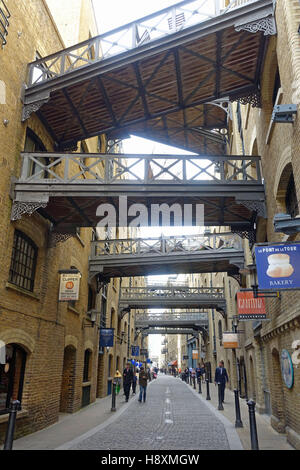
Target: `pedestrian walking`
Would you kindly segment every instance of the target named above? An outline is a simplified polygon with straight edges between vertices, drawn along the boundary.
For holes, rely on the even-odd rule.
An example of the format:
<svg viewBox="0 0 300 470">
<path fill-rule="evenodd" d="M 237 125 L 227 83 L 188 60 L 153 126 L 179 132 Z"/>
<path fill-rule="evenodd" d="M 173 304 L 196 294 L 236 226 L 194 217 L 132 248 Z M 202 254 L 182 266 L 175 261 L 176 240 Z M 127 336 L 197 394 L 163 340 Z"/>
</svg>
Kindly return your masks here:
<svg viewBox="0 0 300 470">
<path fill-rule="evenodd" d="M 201 380 L 202 370 L 200 364 L 198 364 L 198 367 L 196 369 L 196 376 L 197 382 L 198 384 Z"/>
<path fill-rule="evenodd" d="M 148 370 L 145 371 L 143 366 L 140 369 L 139 378 L 140 392 L 138 401 L 142 403 L 142 399 L 145 404 L 146 399 L 146 395 L 147 385 L 148 380 L 151 381 L 151 379 L 150 374 Z"/>
<path fill-rule="evenodd" d="M 137 394 L 136 393 L 137 377 L 136 373 L 137 372 L 133 371 L 133 375 L 132 388 L 133 395 Z"/>
<path fill-rule="evenodd" d="M 130 363 L 128 363 L 127 362 L 126 367 L 123 372 L 123 386 L 126 402 L 128 402 L 130 391 L 131 385 L 133 381 L 133 371 L 131 367 L 130 368 Z"/>
<path fill-rule="evenodd" d="M 224 403 L 225 393 L 226 382 L 228 382 L 228 375 L 225 367 L 224 366 L 224 362 L 222 359 L 219 363 L 219 365 L 216 369 L 215 374 L 215 384 L 216 386 L 219 382 L 220 383 L 221 399 L 222 403 Z"/>
</svg>

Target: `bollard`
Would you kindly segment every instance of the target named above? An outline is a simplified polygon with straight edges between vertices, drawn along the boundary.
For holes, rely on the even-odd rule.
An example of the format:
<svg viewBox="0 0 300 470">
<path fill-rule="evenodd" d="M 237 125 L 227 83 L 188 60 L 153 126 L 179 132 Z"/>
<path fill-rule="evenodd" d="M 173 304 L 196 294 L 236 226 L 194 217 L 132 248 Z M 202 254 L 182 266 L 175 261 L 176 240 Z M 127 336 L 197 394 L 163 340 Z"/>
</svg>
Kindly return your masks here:
<svg viewBox="0 0 300 470">
<path fill-rule="evenodd" d="M 198 380 L 199 389 L 198 393 L 201 394 L 202 394 L 201 383 L 201 377 L 199 377 Z"/>
<path fill-rule="evenodd" d="M 254 450 L 259 450 L 257 432 L 256 422 L 255 411 L 255 407 L 256 403 L 252 400 L 249 400 L 247 403 L 249 410 L 250 433 L 251 441 L 251 449 Z"/>
<path fill-rule="evenodd" d="M 113 381 L 112 388 L 112 404 L 111 411 L 116 411 L 116 383 L 117 382 Z"/>
<path fill-rule="evenodd" d="M 11 403 L 11 406 L 9 410 L 9 417 L 7 430 L 3 450 L 12 450 L 13 444 L 15 426 L 17 414 L 17 411 L 20 410 L 20 401 L 16 400 Z"/>
<path fill-rule="evenodd" d="M 196 380 L 194 376 L 193 379 L 193 387 L 196 391 Z"/>
<path fill-rule="evenodd" d="M 206 383 L 207 393 L 206 400 L 211 400 L 209 389 L 209 381 L 210 380 L 206 379 Z"/>
<path fill-rule="evenodd" d="M 235 426 L 236 428 L 240 428 L 244 426 L 243 425 L 241 418 L 240 410 L 239 397 L 239 393 L 237 389 L 234 389 L 235 401 L 235 409 L 236 417 Z"/>
<path fill-rule="evenodd" d="M 221 383 L 216 384 L 218 385 L 218 410 L 224 410 L 223 403 L 222 405 L 221 389 Z"/>
</svg>

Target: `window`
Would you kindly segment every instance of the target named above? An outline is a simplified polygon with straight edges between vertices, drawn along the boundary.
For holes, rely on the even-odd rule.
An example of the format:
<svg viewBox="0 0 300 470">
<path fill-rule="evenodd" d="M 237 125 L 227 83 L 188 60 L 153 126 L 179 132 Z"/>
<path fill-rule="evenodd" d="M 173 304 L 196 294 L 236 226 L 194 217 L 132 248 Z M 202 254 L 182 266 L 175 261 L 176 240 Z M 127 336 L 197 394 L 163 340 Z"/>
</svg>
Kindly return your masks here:
<svg viewBox="0 0 300 470">
<path fill-rule="evenodd" d="M 297 216 L 299 213 L 299 209 L 296 191 L 293 173 L 291 173 L 287 187 L 286 196 L 285 200 L 287 213 L 290 214 L 293 218 Z"/>
<path fill-rule="evenodd" d="M 38 249 L 32 240 L 23 233 L 21 231 L 15 230 L 11 263 L 9 275 L 9 282 L 29 291 L 33 292 Z"/>
<path fill-rule="evenodd" d="M 279 71 L 279 70 L 278 66 L 277 69 L 275 77 L 273 92 L 272 99 L 273 106 L 275 106 L 278 93 L 278 92 L 281 87 L 281 83 Z"/>
<path fill-rule="evenodd" d="M 10 344 L 6 346 L 6 364 L 0 364 L 0 413 L 7 412 L 11 402 L 11 400 L 17 400 L 22 401 L 22 396 L 24 379 L 26 360 L 26 352 L 19 346 L 15 344 Z"/>
<path fill-rule="evenodd" d="M 94 291 L 89 285 L 88 290 L 88 311 L 95 309 L 95 304 L 96 296 Z"/>
<path fill-rule="evenodd" d="M 27 128 L 26 138 L 25 142 L 24 151 L 27 152 L 33 152 L 37 153 L 46 151 L 46 149 L 42 142 L 39 138 L 31 129 Z M 37 159 L 41 164 L 41 165 L 31 160 L 30 159 L 30 164 L 28 170 L 28 176 L 37 175 L 39 176 L 39 179 L 47 178 L 47 172 L 43 169 L 43 165 L 47 166 L 50 163 L 48 158 L 41 157 Z"/>
<path fill-rule="evenodd" d="M 83 382 L 88 382 L 90 379 L 90 369 L 91 351 L 87 349 L 84 354 L 84 361 L 83 378 Z"/>
</svg>

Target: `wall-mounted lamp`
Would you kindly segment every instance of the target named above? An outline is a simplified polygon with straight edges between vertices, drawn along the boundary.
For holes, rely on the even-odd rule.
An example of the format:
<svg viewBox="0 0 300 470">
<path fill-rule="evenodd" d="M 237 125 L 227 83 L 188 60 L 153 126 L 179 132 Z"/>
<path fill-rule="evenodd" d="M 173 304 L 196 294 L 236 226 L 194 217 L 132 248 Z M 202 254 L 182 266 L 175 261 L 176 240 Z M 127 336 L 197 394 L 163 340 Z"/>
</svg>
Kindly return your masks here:
<svg viewBox="0 0 300 470">
<path fill-rule="evenodd" d="M 101 314 L 101 311 L 91 310 L 87 312 L 87 316 L 88 316 L 90 321 L 91 322 L 83 324 L 84 328 L 89 327 L 94 327 L 97 319 L 97 316 Z"/>
</svg>

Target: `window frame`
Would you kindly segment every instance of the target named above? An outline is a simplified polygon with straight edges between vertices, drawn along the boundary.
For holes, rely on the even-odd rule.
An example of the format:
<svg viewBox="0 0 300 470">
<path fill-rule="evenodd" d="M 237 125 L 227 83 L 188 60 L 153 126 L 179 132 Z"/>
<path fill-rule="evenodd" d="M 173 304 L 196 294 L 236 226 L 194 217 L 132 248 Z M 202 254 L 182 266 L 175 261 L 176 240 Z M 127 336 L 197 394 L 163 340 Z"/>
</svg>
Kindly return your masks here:
<svg viewBox="0 0 300 470">
<path fill-rule="evenodd" d="M 34 292 L 34 287 L 38 255 L 38 248 L 34 241 L 22 231 L 15 229 L 14 234 L 13 244 L 11 256 L 11 260 L 9 272 L 9 282 L 14 285 L 30 292 Z M 16 270 L 16 265 L 20 264 L 23 267 L 26 274 L 28 269 L 30 271 L 30 275 L 27 275 L 21 272 Z M 33 255 L 31 258 L 32 266 L 28 266 L 28 260 L 30 256 L 28 252 L 30 247 L 33 251 Z M 18 243 L 20 239 L 22 245 L 22 251 L 18 247 Z M 22 278 L 22 282 L 16 281 L 15 277 Z M 28 282 L 30 285 L 30 289 L 23 284 Z"/>
</svg>

